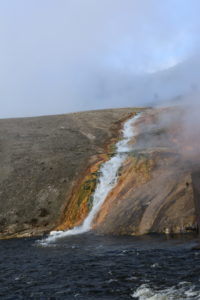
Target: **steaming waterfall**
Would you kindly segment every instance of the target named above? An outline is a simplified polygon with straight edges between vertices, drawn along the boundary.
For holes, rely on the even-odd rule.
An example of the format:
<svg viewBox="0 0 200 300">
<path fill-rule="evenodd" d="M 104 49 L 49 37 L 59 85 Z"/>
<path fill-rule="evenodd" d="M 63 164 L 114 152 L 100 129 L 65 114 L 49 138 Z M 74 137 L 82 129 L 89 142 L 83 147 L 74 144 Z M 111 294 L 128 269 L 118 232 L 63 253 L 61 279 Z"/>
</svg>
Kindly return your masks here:
<svg viewBox="0 0 200 300">
<path fill-rule="evenodd" d="M 93 195 L 93 205 L 91 210 L 88 215 L 80 226 L 77 226 L 72 229 L 64 231 L 52 231 L 49 236 L 41 241 L 41 244 L 45 245 L 49 243 L 53 242 L 59 238 L 62 238 L 67 236 L 81 234 L 86 232 L 90 230 L 92 226 L 92 223 L 96 215 L 107 196 L 112 189 L 116 186 L 118 177 L 118 172 L 123 163 L 127 157 L 129 150 L 130 152 L 129 143 L 131 139 L 135 134 L 133 125 L 140 115 L 136 115 L 125 122 L 123 127 L 122 134 L 122 138 L 116 145 L 116 153 L 110 160 L 103 163 L 100 169 L 100 174 L 99 180 Z"/>
</svg>

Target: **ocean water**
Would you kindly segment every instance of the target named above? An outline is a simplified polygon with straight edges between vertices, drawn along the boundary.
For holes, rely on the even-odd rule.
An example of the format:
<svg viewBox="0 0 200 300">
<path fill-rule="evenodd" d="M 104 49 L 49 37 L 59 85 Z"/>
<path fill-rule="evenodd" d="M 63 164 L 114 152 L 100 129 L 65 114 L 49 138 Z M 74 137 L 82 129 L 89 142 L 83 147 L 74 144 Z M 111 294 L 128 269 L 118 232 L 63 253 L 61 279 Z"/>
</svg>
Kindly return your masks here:
<svg viewBox="0 0 200 300">
<path fill-rule="evenodd" d="M 89 233 L 71 236 L 58 239 L 47 246 L 42 246 L 37 239 L 31 238 L 4 240 L 0 240 L 0 299 L 46 299 L 80 299 L 84 300 L 109 299 L 115 300 L 134 299 L 166 300 L 171 299 L 200 299 L 200 251 L 191 250 L 197 240 L 196 236 L 186 235 L 171 237 L 163 235 L 150 235 L 139 237 L 122 237 L 100 236 Z"/>
</svg>

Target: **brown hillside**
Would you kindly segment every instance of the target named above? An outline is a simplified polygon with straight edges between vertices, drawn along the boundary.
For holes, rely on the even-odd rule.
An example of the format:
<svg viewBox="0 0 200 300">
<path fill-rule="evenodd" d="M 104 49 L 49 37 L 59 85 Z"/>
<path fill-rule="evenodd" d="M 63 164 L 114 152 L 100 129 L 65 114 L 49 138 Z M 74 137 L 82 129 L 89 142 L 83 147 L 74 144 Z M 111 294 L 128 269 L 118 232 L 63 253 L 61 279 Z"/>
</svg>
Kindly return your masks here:
<svg viewBox="0 0 200 300">
<path fill-rule="evenodd" d="M 64 212 L 72 195 L 72 191 L 83 176 L 91 166 L 100 160 L 106 159 L 105 154 L 107 145 L 115 141 L 119 135 L 119 131 L 122 122 L 135 112 L 135 109 L 129 108 L 123 109 L 115 109 L 75 113 L 64 115 L 14 119 L 4 119 L 0 120 L 0 238 L 7 237 L 37 235 L 50 230 L 60 224 Z"/>
</svg>

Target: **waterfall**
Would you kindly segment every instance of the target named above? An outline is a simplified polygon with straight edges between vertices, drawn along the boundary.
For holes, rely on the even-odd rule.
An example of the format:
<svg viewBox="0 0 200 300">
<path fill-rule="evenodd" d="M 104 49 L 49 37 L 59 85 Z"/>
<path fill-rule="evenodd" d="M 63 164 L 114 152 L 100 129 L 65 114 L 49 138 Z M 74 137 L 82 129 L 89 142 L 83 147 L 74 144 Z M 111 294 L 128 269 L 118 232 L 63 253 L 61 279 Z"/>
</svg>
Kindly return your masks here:
<svg viewBox="0 0 200 300">
<path fill-rule="evenodd" d="M 55 241 L 59 238 L 65 237 L 67 236 L 81 234 L 86 232 L 90 230 L 92 226 L 92 223 L 97 213 L 100 209 L 104 201 L 108 195 L 111 190 L 116 186 L 118 178 L 118 172 L 123 163 L 127 157 L 130 150 L 129 143 L 131 139 L 135 134 L 134 129 L 134 124 L 140 115 L 138 114 L 125 122 L 123 127 L 122 134 L 122 138 L 116 145 L 116 152 L 114 156 L 109 160 L 102 164 L 100 168 L 100 175 L 99 180 L 93 195 L 93 205 L 88 215 L 80 226 L 77 226 L 72 229 L 64 231 L 52 231 L 49 236 L 41 241 L 41 244 L 45 245 Z"/>
</svg>

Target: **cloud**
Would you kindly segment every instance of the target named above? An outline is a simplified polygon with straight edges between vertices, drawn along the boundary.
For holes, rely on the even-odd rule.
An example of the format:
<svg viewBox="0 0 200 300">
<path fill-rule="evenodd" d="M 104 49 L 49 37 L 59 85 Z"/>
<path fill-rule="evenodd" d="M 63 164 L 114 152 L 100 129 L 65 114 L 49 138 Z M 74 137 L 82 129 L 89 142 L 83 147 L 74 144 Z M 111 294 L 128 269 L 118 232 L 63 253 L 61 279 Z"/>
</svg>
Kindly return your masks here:
<svg viewBox="0 0 200 300">
<path fill-rule="evenodd" d="M 129 0 L 94 0 L 60 1 L 47 0 L 39 1 L 13 0 L 11 5 L 7 1 L 0 2 L 0 41 L 2 46 L 0 50 L 0 92 L 1 106 L 0 117 L 29 116 L 34 115 L 64 113 L 72 111 L 113 107 L 144 105 L 154 102 L 156 94 L 161 101 L 172 98 L 187 91 L 194 80 L 196 85 L 199 74 L 198 68 L 191 61 L 198 61 L 199 39 L 199 31 L 200 27 L 198 13 L 200 5 L 198 0 L 170 0 L 161 2 L 160 0 L 143 0 L 139 1 Z M 188 70 L 188 74 L 181 72 L 181 68 Z"/>
</svg>

